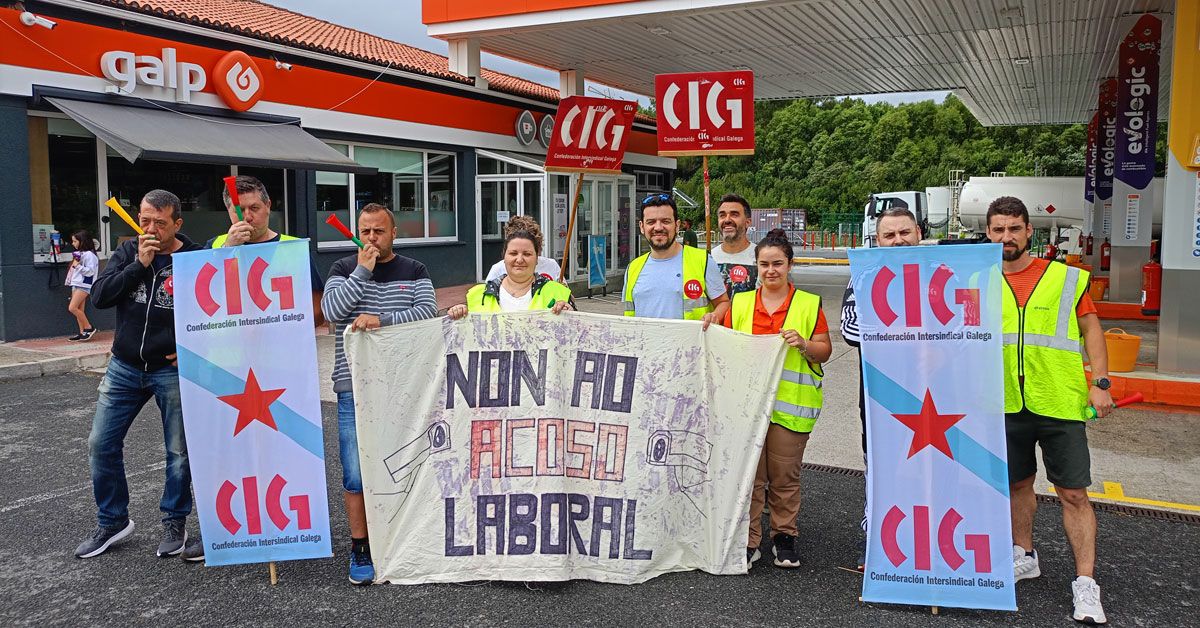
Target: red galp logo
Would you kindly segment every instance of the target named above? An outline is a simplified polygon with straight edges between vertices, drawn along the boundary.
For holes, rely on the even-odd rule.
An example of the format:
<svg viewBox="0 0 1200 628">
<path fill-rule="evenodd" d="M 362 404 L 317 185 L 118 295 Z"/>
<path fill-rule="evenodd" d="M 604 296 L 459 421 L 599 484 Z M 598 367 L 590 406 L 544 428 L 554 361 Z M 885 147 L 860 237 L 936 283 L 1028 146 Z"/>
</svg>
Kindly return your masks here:
<svg viewBox="0 0 1200 628">
<path fill-rule="evenodd" d="M 931 531 L 930 510 L 928 506 L 916 505 L 912 508 L 912 557 L 916 570 L 931 571 L 934 546 Z M 953 570 L 958 570 L 966 561 L 955 546 L 955 531 L 964 518 L 951 507 L 942 517 L 937 527 L 936 546 L 937 555 Z M 899 528 L 907 517 L 906 513 L 894 504 L 884 517 L 881 529 L 881 543 L 888 560 L 894 567 L 899 567 L 911 558 L 902 551 L 899 537 Z M 965 550 L 972 555 L 975 574 L 991 573 L 990 536 L 986 534 L 964 534 L 963 539 Z"/>
<path fill-rule="evenodd" d="M 224 288 L 223 292 L 226 311 L 230 315 L 239 315 L 243 313 L 243 294 L 239 260 L 234 258 L 224 260 L 223 269 Z M 251 302 L 261 311 L 267 311 L 275 302 L 264 287 L 264 276 L 270 264 L 258 256 L 251 264 L 245 278 L 246 292 Z M 195 286 L 195 296 L 200 308 L 211 318 L 221 309 L 221 305 L 213 296 L 213 283 L 219 272 L 216 266 L 206 262 L 198 274 Z M 295 304 L 292 277 L 288 276 L 271 277 L 269 291 L 275 293 L 281 310 L 295 309 Z"/>
<path fill-rule="evenodd" d="M 933 272 L 926 287 L 922 285 L 921 264 L 903 264 L 903 300 L 904 326 L 909 327 L 921 327 L 923 314 L 922 299 L 923 286 L 932 315 L 943 325 L 947 325 L 955 316 L 955 312 L 947 304 L 946 285 L 955 273 L 943 264 Z M 871 286 L 871 302 L 880 322 L 889 327 L 901 317 L 892 307 L 888 296 L 889 288 L 897 275 L 891 268 L 885 266 L 877 273 Z M 960 288 L 954 290 L 954 303 L 963 307 L 961 313 L 967 326 L 981 326 L 980 294 L 978 288 Z"/>
<path fill-rule="evenodd" d="M 276 529 L 283 531 L 290 525 L 292 520 L 285 511 L 283 493 L 288 481 L 277 473 L 269 484 L 263 502 L 269 519 Z M 261 534 L 263 530 L 257 476 L 242 477 L 242 495 L 247 533 L 254 535 Z M 216 499 L 217 516 L 223 527 L 231 534 L 237 534 L 242 527 L 242 523 L 233 512 L 233 500 L 238 491 L 238 486 L 226 479 L 219 488 Z M 308 495 L 291 495 L 287 501 L 287 506 L 295 515 L 298 529 L 307 530 L 312 528 L 310 508 Z"/>
</svg>

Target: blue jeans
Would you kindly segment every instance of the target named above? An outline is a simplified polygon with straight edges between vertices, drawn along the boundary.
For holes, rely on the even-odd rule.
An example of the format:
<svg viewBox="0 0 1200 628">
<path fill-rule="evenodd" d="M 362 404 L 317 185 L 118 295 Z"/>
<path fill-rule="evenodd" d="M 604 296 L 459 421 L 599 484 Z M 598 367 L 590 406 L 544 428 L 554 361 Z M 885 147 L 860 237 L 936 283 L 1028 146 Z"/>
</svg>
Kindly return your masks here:
<svg viewBox="0 0 1200 628">
<path fill-rule="evenodd" d="M 336 392 L 337 398 L 339 449 L 343 474 L 343 487 L 346 492 L 353 493 L 363 493 L 358 445 L 356 431 L 356 418 L 353 394 L 349 391 Z"/>
<path fill-rule="evenodd" d="M 100 384 L 95 416 L 89 439 L 89 457 L 94 496 L 98 507 L 98 523 L 105 527 L 124 526 L 128 520 L 129 495 L 123 456 L 124 439 L 135 417 L 151 397 L 155 399 L 162 417 L 166 455 L 166 479 L 160 506 L 163 521 L 184 520 L 192 509 L 191 480 L 187 454 L 177 368 L 171 366 L 147 373 L 113 357 Z"/>
</svg>

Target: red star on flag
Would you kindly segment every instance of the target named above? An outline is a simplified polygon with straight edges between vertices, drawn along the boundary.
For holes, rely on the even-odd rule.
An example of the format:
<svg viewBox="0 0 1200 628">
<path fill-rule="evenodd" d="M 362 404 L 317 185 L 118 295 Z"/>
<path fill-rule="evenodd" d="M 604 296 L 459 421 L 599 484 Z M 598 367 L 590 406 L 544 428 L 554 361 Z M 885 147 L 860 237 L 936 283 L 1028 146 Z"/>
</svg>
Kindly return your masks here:
<svg viewBox="0 0 1200 628">
<path fill-rule="evenodd" d="M 270 410 L 270 405 L 284 393 L 286 389 L 262 390 L 259 385 L 252 369 L 250 369 L 243 392 L 238 394 L 222 396 L 217 398 L 239 411 L 234 432 L 234 436 L 254 421 L 258 421 L 273 429 L 278 430 Z"/>
<path fill-rule="evenodd" d="M 963 418 L 965 414 L 950 415 L 946 414 L 939 414 L 932 398 L 931 391 L 927 388 L 920 414 L 892 414 L 895 418 L 914 432 L 908 455 L 909 459 L 927 446 L 931 446 L 937 449 L 953 460 L 953 456 L 944 432 Z"/>
</svg>

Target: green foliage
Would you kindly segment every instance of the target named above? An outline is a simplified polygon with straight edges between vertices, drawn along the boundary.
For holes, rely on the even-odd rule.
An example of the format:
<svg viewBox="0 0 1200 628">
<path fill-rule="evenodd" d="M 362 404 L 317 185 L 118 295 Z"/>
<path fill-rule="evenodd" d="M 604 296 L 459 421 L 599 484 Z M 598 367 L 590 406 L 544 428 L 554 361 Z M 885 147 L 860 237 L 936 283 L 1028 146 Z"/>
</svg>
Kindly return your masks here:
<svg viewBox="0 0 1200 628">
<path fill-rule="evenodd" d="M 868 105 L 860 99 L 765 101 L 755 104 L 757 148 L 754 156 L 710 158 L 711 194 L 714 202 L 726 192 L 743 194 L 754 207 L 806 208 L 810 224 L 828 226 L 848 216 L 858 216 L 872 192 L 914 190 L 946 185 L 950 169 L 962 169 L 969 178 L 1002 170 L 1013 176 L 1083 176 L 1086 125 L 983 127 L 960 100 L 951 94 L 941 104 L 929 101 L 898 105 L 879 103 Z M 695 199 L 703 198 L 702 159 L 679 158 L 676 186 Z M 703 207 L 684 216 L 703 220 Z M 1165 143 L 1165 125 L 1159 136 L 1160 153 Z"/>
</svg>

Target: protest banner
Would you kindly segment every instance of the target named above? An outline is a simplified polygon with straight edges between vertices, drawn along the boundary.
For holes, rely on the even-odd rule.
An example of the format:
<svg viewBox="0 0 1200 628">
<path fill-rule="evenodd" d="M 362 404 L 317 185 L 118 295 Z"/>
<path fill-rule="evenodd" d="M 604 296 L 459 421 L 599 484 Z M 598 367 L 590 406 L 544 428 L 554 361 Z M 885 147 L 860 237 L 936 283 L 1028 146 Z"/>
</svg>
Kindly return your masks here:
<svg viewBox="0 0 1200 628">
<path fill-rule="evenodd" d="M 345 345 L 353 377 L 362 474 L 376 580 L 404 584 L 482 580 L 550 581 L 576 579 L 633 584 L 670 572 L 699 569 L 714 574 L 745 574 L 749 497 L 784 357 L 784 344 L 778 336 L 754 336 L 690 322 L 539 311 L 471 315 L 457 322 L 442 318 L 345 336 Z"/>
<path fill-rule="evenodd" d="M 1001 321 L 1001 247 L 997 243 L 966 246 L 858 249 L 850 251 L 852 285 L 857 296 L 865 390 L 867 396 L 869 539 L 862 594 L 863 601 L 1015 611 L 1005 429 Z"/>
<path fill-rule="evenodd" d="M 308 241 L 288 241 L 212 249 L 175 255 L 173 289 L 180 390 L 196 505 L 208 566 L 327 557 L 332 556 L 324 462 L 324 453 L 313 319 Z"/>
</svg>

